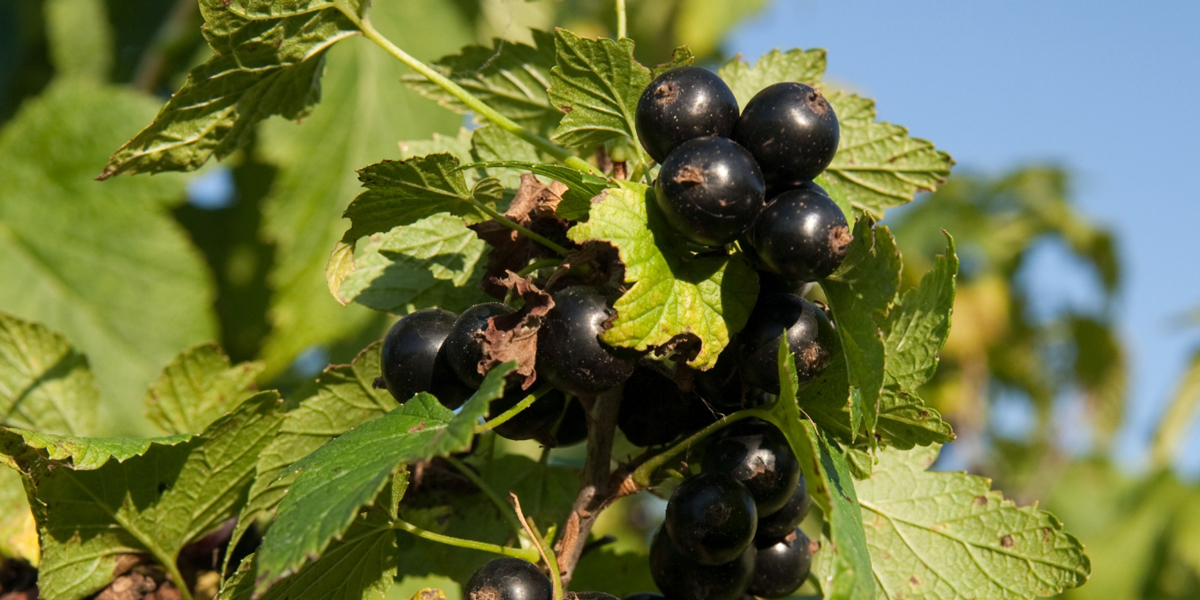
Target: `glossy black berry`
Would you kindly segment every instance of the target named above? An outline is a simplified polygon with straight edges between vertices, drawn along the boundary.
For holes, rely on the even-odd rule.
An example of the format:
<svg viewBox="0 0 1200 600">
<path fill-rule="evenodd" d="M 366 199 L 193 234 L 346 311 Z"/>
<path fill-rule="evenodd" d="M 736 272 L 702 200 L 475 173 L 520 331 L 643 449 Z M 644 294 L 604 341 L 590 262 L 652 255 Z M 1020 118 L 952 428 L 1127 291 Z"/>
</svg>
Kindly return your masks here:
<svg viewBox="0 0 1200 600">
<path fill-rule="evenodd" d="M 572 398 L 568 403 L 566 409 L 556 427 L 552 432 L 556 448 L 574 445 L 587 439 L 589 429 L 586 412 L 581 402 L 576 398 Z"/>
<path fill-rule="evenodd" d="M 840 135 L 838 121 L 832 107 L 820 91 L 801 83 L 786 82 L 775 84 L 762 89 L 746 104 L 735 129 L 734 138 L 755 156 L 769 185 L 781 189 L 794 187 L 819 175 L 831 162 L 837 150 Z"/>
<path fill-rule="evenodd" d="M 679 551 L 664 530 L 660 529 L 656 534 L 651 544 L 650 555 L 650 569 L 652 577 L 664 596 L 673 600 L 738 600 L 747 590 L 752 580 L 756 551 L 753 544 L 730 562 L 718 565 L 706 565 L 693 561 Z"/>
<path fill-rule="evenodd" d="M 688 416 L 693 400 L 687 397 L 671 379 L 650 368 L 642 367 L 637 369 L 624 385 L 618 416 L 618 426 L 630 442 L 641 447 L 661 445 L 670 442 L 686 431 Z"/>
<path fill-rule="evenodd" d="M 787 280 L 795 282 L 815 281 L 827 277 L 839 267 L 853 238 L 843 212 L 817 184 L 809 182 L 796 189 L 784 192 L 772 199 L 748 233 L 748 239 L 761 263 Z"/>
<path fill-rule="evenodd" d="M 551 600 L 553 593 L 553 586 L 549 578 L 545 575 L 533 564 L 516 558 L 506 557 L 495 559 L 480 567 L 469 579 L 463 591 L 464 600 Z"/>
<path fill-rule="evenodd" d="M 715 74 L 703 68 L 689 66 L 671 70 L 657 77 L 642 93 L 636 110 L 636 128 L 643 147 L 654 160 L 661 163 L 674 148 L 691 139 L 708 135 L 726 137 L 732 136 L 739 114 L 737 101 L 729 87 Z"/>
<path fill-rule="evenodd" d="M 734 340 L 721 352 L 716 363 L 711 369 L 704 371 L 696 371 L 693 376 L 693 389 L 700 397 L 714 408 L 723 412 L 732 412 L 745 407 L 745 390 L 737 371 L 737 362 L 736 341 Z"/>
<path fill-rule="evenodd" d="M 779 393 L 778 351 L 781 333 L 786 330 L 789 349 L 794 354 L 798 381 L 802 385 L 823 372 L 840 350 L 839 340 L 832 323 L 822 309 L 811 302 L 790 294 L 774 294 L 760 297 L 745 327 L 739 334 L 739 368 L 742 378 L 749 384 L 774 394 Z"/>
<path fill-rule="evenodd" d="M 667 222 L 686 239 L 705 246 L 720 246 L 733 242 L 752 225 L 765 206 L 763 177 L 752 155 L 730 139 L 709 136 L 690 140 L 672 151 L 663 164 L 657 180 L 654 195 L 656 203 Z"/>
<path fill-rule="evenodd" d="M 621 385 L 633 372 L 636 361 L 619 355 L 611 348 L 601 342 L 598 336 L 604 331 L 606 321 L 616 314 L 605 298 L 592 288 L 577 286 L 556 291 L 553 295 L 555 306 L 548 312 L 538 333 L 537 358 L 537 375 L 562 391 L 578 396 L 593 396 Z"/>
<path fill-rule="evenodd" d="M 728 474 L 714 473 L 702 473 L 685 480 L 674 492 L 668 502 L 664 527 L 679 552 L 693 561 L 709 565 L 723 564 L 735 559 L 752 544 L 757 523 L 757 512 L 753 497 L 745 487 Z"/>
<path fill-rule="evenodd" d="M 414 312 L 397 321 L 385 336 L 381 352 L 382 377 L 389 391 L 398 402 L 404 403 L 417 393 L 428 392 L 437 397 L 441 403 L 451 409 L 460 407 L 472 395 L 472 389 L 462 384 L 454 374 L 443 345 L 457 318 L 452 312 L 433 308 Z"/>
<path fill-rule="evenodd" d="M 744 485 L 754 498 L 759 518 L 770 515 L 782 508 L 793 495 L 800 477 L 800 466 L 787 441 L 780 430 L 770 423 L 757 420 L 743 420 L 723 429 L 720 436 L 709 445 L 702 463 L 702 471 L 729 475 Z"/>
<path fill-rule="evenodd" d="M 755 543 L 760 546 L 766 543 L 773 543 L 782 539 L 792 532 L 804 519 L 808 514 L 811 507 L 811 498 L 807 492 L 803 475 L 801 475 L 796 489 L 789 500 L 783 507 L 771 514 L 760 518 L 758 523 Z"/>
<path fill-rule="evenodd" d="M 478 366 L 483 358 L 483 341 L 482 334 L 486 330 L 489 318 L 511 314 L 515 310 L 503 304 L 495 302 L 477 304 L 464 311 L 457 319 L 445 342 L 445 346 L 449 363 L 460 380 L 473 388 L 479 388 L 485 376 L 478 371 Z"/>
<path fill-rule="evenodd" d="M 514 440 L 536 440 L 548 447 L 554 447 L 557 443 L 553 435 L 554 427 L 563 415 L 567 399 L 563 393 L 557 390 L 551 390 L 504 423 L 495 427 L 494 431 L 503 438 Z M 521 390 L 519 386 L 510 386 L 502 397 L 492 402 L 489 411 L 490 418 L 495 418 L 513 408 L 532 392 Z"/>
<path fill-rule="evenodd" d="M 803 584 L 810 571 L 812 556 L 809 540 L 800 529 L 794 529 L 791 535 L 775 543 L 758 547 L 756 556 L 753 580 L 748 591 L 755 596 L 763 598 L 782 598 L 790 595 Z"/>
</svg>

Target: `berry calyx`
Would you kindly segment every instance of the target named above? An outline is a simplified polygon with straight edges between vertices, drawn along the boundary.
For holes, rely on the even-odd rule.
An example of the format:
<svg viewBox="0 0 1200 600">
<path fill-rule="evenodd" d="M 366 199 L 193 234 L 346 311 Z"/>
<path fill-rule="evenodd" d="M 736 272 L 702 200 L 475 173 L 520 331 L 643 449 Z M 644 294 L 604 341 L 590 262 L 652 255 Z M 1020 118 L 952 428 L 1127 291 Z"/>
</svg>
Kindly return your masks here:
<svg viewBox="0 0 1200 600">
<path fill-rule="evenodd" d="M 796 371 L 799 384 L 803 385 L 824 371 L 840 349 L 839 339 L 831 321 L 821 308 L 809 301 L 790 294 L 776 294 L 760 297 L 745 327 L 739 334 L 739 369 L 744 380 L 749 384 L 773 394 L 780 392 L 778 358 L 781 334 L 786 330 L 789 349 L 795 357 Z"/>
<path fill-rule="evenodd" d="M 737 101 L 729 87 L 715 74 L 703 68 L 688 66 L 668 71 L 659 76 L 646 87 L 639 100 L 635 116 L 637 133 L 644 149 L 657 162 L 662 163 L 671 151 L 687 140 L 709 135 L 727 137 L 733 133 L 739 114 Z"/>
<path fill-rule="evenodd" d="M 728 474 L 714 473 L 702 473 L 684 480 L 668 501 L 664 527 L 677 550 L 691 560 L 705 565 L 718 565 L 734 560 L 752 544 L 757 523 L 757 512 L 753 497 L 745 487 Z"/>
<path fill-rule="evenodd" d="M 827 277 L 839 267 L 853 238 L 844 214 L 823 189 L 814 183 L 808 182 L 798 188 L 781 193 L 769 202 L 748 233 L 748 239 L 761 263 L 787 280 L 794 282 L 815 281 Z"/>
<path fill-rule="evenodd" d="M 551 600 L 553 593 L 553 586 L 549 578 L 545 575 L 533 564 L 517 558 L 505 557 L 492 560 L 481 567 L 471 576 L 463 590 L 464 600 Z"/>
<path fill-rule="evenodd" d="M 651 543 L 649 560 L 651 575 L 664 596 L 673 600 L 738 600 L 747 590 L 752 580 L 756 550 L 752 545 L 730 562 L 718 565 L 707 565 L 693 561 L 679 551 L 664 530 L 660 528 Z"/>
<path fill-rule="evenodd" d="M 760 546 L 781 540 L 794 530 L 804 519 L 808 514 L 811 507 L 811 497 L 807 492 L 803 475 L 800 475 L 797 487 L 789 500 L 783 507 L 771 514 L 760 518 L 757 527 L 755 543 Z"/>
<path fill-rule="evenodd" d="M 507 315 L 512 313 L 515 309 L 497 302 L 489 302 L 475 305 L 467 309 L 459 316 L 444 343 L 450 365 L 459 379 L 475 390 L 483 383 L 484 375 L 479 372 L 479 364 L 483 358 L 483 342 L 482 335 L 492 317 Z"/>
<path fill-rule="evenodd" d="M 637 369 L 622 388 L 622 398 L 618 415 L 618 426 L 630 442 L 639 447 L 655 446 L 665 444 L 675 439 L 686 430 L 688 417 L 694 400 L 687 397 L 672 380 L 652 369 L 643 367 Z"/>
<path fill-rule="evenodd" d="M 664 162 L 656 180 L 654 197 L 657 205 L 667 222 L 686 239 L 704 246 L 721 246 L 733 242 L 752 225 L 765 206 L 763 176 L 752 155 L 732 140 L 708 136 L 687 141 L 671 152 Z"/>
<path fill-rule="evenodd" d="M 763 598 L 780 598 L 788 596 L 802 585 L 807 578 L 811 568 L 812 554 L 808 537 L 798 527 L 783 540 L 757 548 L 753 580 L 748 590 L 752 595 Z"/>
<path fill-rule="evenodd" d="M 443 405 L 452 410 L 462 405 L 472 395 L 472 390 L 460 382 L 451 367 L 443 344 L 456 320 L 455 314 L 441 309 L 431 308 L 414 312 L 397 321 L 389 330 L 384 339 L 381 351 L 382 378 L 389 392 L 400 403 L 406 402 L 418 392 L 431 392 Z"/>
<path fill-rule="evenodd" d="M 703 472 L 727 474 L 744 485 L 754 498 L 760 519 L 781 509 L 792 497 L 800 479 L 800 466 L 787 441 L 780 430 L 766 421 L 747 420 L 738 422 L 721 431 L 721 436 L 709 445 L 702 464 Z"/>
<path fill-rule="evenodd" d="M 559 290 L 552 295 L 555 305 L 546 315 L 538 334 L 537 353 L 537 375 L 560 390 L 576 396 L 593 396 L 621 385 L 634 371 L 635 361 L 618 355 L 614 350 L 601 342 L 598 336 L 604 331 L 606 322 L 616 314 L 603 296 L 592 288 L 577 286 Z"/>
<path fill-rule="evenodd" d="M 783 82 L 763 88 L 746 104 L 735 129 L 734 138 L 755 156 L 769 186 L 780 189 L 788 189 L 815 178 L 831 163 L 838 148 L 840 129 L 836 115 L 832 107 L 820 91 L 801 83 Z"/>
</svg>

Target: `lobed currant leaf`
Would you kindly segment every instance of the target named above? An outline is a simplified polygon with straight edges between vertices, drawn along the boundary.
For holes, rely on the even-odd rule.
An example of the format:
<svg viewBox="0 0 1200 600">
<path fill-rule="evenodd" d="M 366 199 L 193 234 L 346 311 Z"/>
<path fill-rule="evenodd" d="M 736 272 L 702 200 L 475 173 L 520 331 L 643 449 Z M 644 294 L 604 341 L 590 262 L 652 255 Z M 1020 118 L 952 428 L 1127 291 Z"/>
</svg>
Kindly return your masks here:
<svg viewBox="0 0 1200 600">
<path fill-rule="evenodd" d="M 638 63 L 633 56 L 634 42 L 627 38 L 619 40 L 582 38 L 564 29 L 555 29 L 556 65 L 552 70 L 549 96 L 553 105 L 566 114 L 552 135 L 552 139 L 566 146 L 576 148 L 592 148 L 612 139 L 624 136 L 638 144 L 635 121 L 636 108 L 641 94 L 651 80 L 650 70 Z"/>
<path fill-rule="evenodd" d="M 229 359 L 214 341 L 185 350 L 167 365 L 158 379 L 151 384 L 144 401 L 150 420 L 168 435 L 200 432 L 254 393 L 256 380 L 264 368 L 261 363 L 251 362 L 231 366 Z"/>
<path fill-rule="evenodd" d="M 823 48 L 810 50 L 794 49 L 784 52 L 774 49 L 764 55 L 752 66 L 742 60 L 739 54 L 719 69 L 718 74 L 734 93 L 739 105 L 743 107 L 762 89 L 776 83 L 790 81 L 803 83 L 812 86 L 818 86 L 826 68 L 826 52 Z"/>
<path fill-rule="evenodd" d="M 87 358 L 73 349 L 65 337 L 37 323 L 28 322 L 0 312 L 0 414 L 4 415 L 3 426 L 74 435 L 83 435 L 94 429 L 99 395 Z"/>
</svg>

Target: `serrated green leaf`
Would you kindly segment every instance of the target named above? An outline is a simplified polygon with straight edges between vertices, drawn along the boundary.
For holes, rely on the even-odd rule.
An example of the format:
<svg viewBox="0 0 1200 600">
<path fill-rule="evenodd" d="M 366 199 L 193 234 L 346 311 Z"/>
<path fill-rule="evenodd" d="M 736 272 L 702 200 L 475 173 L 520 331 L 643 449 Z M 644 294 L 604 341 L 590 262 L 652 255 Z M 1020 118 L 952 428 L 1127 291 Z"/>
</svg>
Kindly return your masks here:
<svg viewBox="0 0 1200 600">
<path fill-rule="evenodd" d="M 550 160 L 532 144 L 501 128 L 490 124 L 476 129 L 471 138 L 471 152 L 472 158 L 463 162 L 485 162 L 512 161 L 528 163 L 542 163 Z M 521 172 L 513 169 L 500 169 L 489 173 L 500 180 L 507 189 L 517 189 L 520 185 Z"/>
<path fill-rule="evenodd" d="M 220 159 L 249 142 L 257 123 L 274 114 L 293 121 L 304 117 L 320 97 L 320 79 L 323 71 L 325 51 L 337 42 L 360 33 L 358 29 L 346 16 L 332 7 L 280 17 L 247 19 L 227 10 L 224 0 L 201 0 L 201 10 L 206 22 L 205 37 L 215 56 L 189 73 L 186 83 L 162 109 L 153 122 L 115 152 L 101 175 L 102 179 L 125 173 L 153 172 L 196 169 L 213 157 Z"/>
<path fill-rule="evenodd" d="M 552 130 L 563 115 L 548 99 L 547 90 L 551 84 L 550 70 L 555 66 L 555 44 L 553 34 L 532 29 L 533 45 L 500 39 L 495 39 L 491 48 L 476 45 L 466 46 L 457 54 L 438 59 L 432 66 L 501 114 L 534 131 L 543 134 Z M 406 84 L 445 107 L 463 114 L 470 113 L 471 109 L 437 85 L 420 75 L 410 74 L 403 78 Z"/>
<path fill-rule="evenodd" d="M 467 163 L 473 161 L 472 146 L 475 138 L 480 131 L 491 128 L 488 126 L 482 126 L 473 131 L 461 127 L 455 137 L 435 133 L 428 139 L 402 141 L 399 144 L 401 159 L 409 159 L 430 154 L 449 153 L 458 159 L 462 163 Z"/>
<path fill-rule="evenodd" d="M 857 431 L 861 425 L 868 437 L 873 435 L 879 414 L 880 396 L 884 381 L 885 355 L 881 325 L 896 297 L 902 268 L 900 256 L 889 230 L 884 226 L 875 226 L 869 218 L 861 218 L 855 223 L 854 236 L 842 266 L 832 276 L 821 283 L 831 306 L 846 360 L 850 391 L 851 427 Z"/>
<path fill-rule="evenodd" d="M 0 202 L 0 281 L 21 283 L 0 285 L 0 309 L 62 333 L 81 352 L 89 356 L 99 388 L 107 401 L 101 405 L 102 428 L 91 433 L 132 433 L 150 430 L 138 400 L 166 362 L 182 349 L 215 337 L 211 283 L 202 260 L 165 208 L 184 199 L 184 179 L 176 175 L 101 183 L 92 181 L 97 168 L 130 127 L 135 127 L 153 115 L 154 100 L 125 90 L 76 83 L 56 83 L 35 100 L 28 102 L 0 134 L 0 181 L 6 181 Z"/>
<path fill-rule="evenodd" d="M 277 520 L 265 534 L 259 553 L 256 589 L 260 594 L 276 580 L 294 572 L 312 556 L 318 556 L 334 538 L 343 534 L 361 507 L 378 495 L 388 476 L 403 463 L 464 450 L 469 447 L 477 420 L 486 415 L 490 401 L 501 396 L 504 388 L 504 377 L 516 365 L 508 363 L 490 371 L 479 389 L 457 414 L 445 408 L 431 395 L 422 393 L 380 418 L 366 423 L 336 438 L 288 469 L 297 476 L 280 503 Z"/>
<path fill-rule="evenodd" d="M 803 414 L 797 400 L 798 381 L 794 357 L 789 350 L 786 339 L 781 339 L 778 356 L 781 390 L 775 403 L 769 409 L 768 419 L 782 431 L 801 466 L 808 491 L 822 510 L 832 544 L 827 544 L 817 556 L 827 567 L 823 570 L 815 569 L 827 600 L 868 600 L 874 598 L 876 593 L 871 573 L 872 560 L 868 553 L 858 499 L 845 451 L 834 443 Z"/>
<path fill-rule="evenodd" d="M 427 101 L 401 84 L 400 77 L 410 71 L 368 40 L 356 37 L 329 49 L 321 101 L 299 126 L 279 118 L 262 122 L 256 150 L 280 169 L 264 204 L 263 229 L 267 238 L 275 244 L 275 261 L 269 279 L 274 292 L 268 314 L 271 329 L 259 356 L 267 363 L 267 380 L 282 373 L 299 353 L 314 345 L 329 345 L 377 324 L 378 313 L 357 305 L 341 306 L 329 293 L 323 279 L 331 250 L 347 229 L 340 216 L 360 188 L 354 172 L 361 167 L 398 156 L 397 141 L 426 138 L 436 131 L 453 134 L 459 130 L 463 119 Z M 375 2 L 369 15 L 374 26 L 400 47 L 421 60 L 429 60 L 453 50 L 474 39 L 474 29 L 449 2 Z"/>
<path fill-rule="evenodd" d="M 774 49 L 760 57 L 753 66 L 743 61 L 739 55 L 722 66 L 718 74 L 733 92 L 740 106 L 744 107 L 754 95 L 767 86 L 782 82 L 799 82 L 814 86 L 819 84 L 826 67 L 826 51 L 822 49 L 814 49 L 808 50 L 794 49 L 784 52 Z"/>
<path fill-rule="evenodd" d="M 918 191 L 932 191 L 946 179 L 954 162 L 948 154 L 938 150 L 929 141 L 909 136 L 906 128 L 888 123 L 875 121 L 874 101 L 854 95 L 835 93 L 827 96 L 838 117 L 840 126 L 840 141 L 837 153 L 823 175 L 830 180 L 844 185 L 848 198 L 853 205 L 881 218 L 886 208 L 908 203 Z"/>
<path fill-rule="evenodd" d="M 593 205 L 588 222 L 578 224 L 568 231 L 568 238 L 580 243 L 590 240 L 605 241 L 616 247 L 625 266 L 626 283 L 633 284 L 615 304 L 618 316 L 601 338 L 608 344 L 642 351 L 663 346 L 682 335 L 696 336 L 700 343 L 697 355 L 687 363 L 693 367 L 707 369 L 714 365 L 721 350 L 728 344 L 731 334 L 743 328 L 757 297 L 757 275 L 739 254 L 725 257 L 685 258 L 675 253 L 674 233 L 653 204 L 646 186 L 626 182 L 620 189 L 611 190 L 603 201 Z"/>
<path fill-rule="evenodd" d="M 409 225 L 398 227 L 387 233 L 372 235 L 364 246 L 358 249 L 354 261 L 355 269 L 341 286 L 341 299 L 358 303 L 376 310 L 405 314 L 428 307 L 439 307 L 457 313 L 486 299 L 479 287 L 487 245 L 457 217 L 439 213 Z"/>
<path fill-rule="evenodd" d="M 73 463 L 53 450 L 47 458 L 32 440 L 24 452 L 12 453 L 11 434 L 4 434 L 4 452 L 13 457 L 30 481 L 30 489 L 36 491 L 34 510 L 43 547 L 38 583 L 41 596 L 51 600 L 78 600 L 109 584 L 119 562 L 129 555 L 149 553 L 163 564 L 173 564 L 183 546 L 207 534 L 236 513 L 243 503 L 254 471 L 257 454 L 272 439 L 282 418 L 278 394 L 270 392 L 256 395 L 197 437 L 171 445 L 151 443 L 140 455 L 99 462 L 76 456 Z M 75 438 L 83 445 L 91 440 Z"/>
<path fill-rule="evenodd" d="M 493 208 L 502 195 L 502 190 L 496 180 L 484 179 L 472 189 L 468 188 L 457 158 L 447 152 L 399 161 L 387 161 L 369 166 L 360 171 L 360 180 L 367 191 L 363 192 L 349 205 L 343 216 L 351 220 L 352 225 L 343 237 L 343 242 L 350 243 L 366 235 L 387 231 L 439 213 L 449 213 L 463 218 L 472 223 L 484 220 L 489 217 L 474 203 L 478 202 Z"/>
<path fill-rule="evenodd" d="M 989 480 L 964 473 L 929 472 L 925 469 L 937 458 L 937 446 L 904 452 L 890 449 L 879 452 L 877 465 L 869 479 L 858 482 L 859 498 L 873 560 L 874 575 L 879 584 L 878 598 L 893 598 L 901 594 L 910 599 L 962 600 L 977 599 L 1013 600 L 1055 595 L 1064 589 L 1082 585 L 1087 579 L 1091 568 L 1081 543 L 1065 531 L 1055 516 L 1032 507 L 1019 508 L 990 487 Z"/>
<path fill-rule="evenodd" d="M 551 138 L 567 147 L 592 148 L 612 139 L 625 136 L 633 140 L 635 147 L 640 148 L 634 120 L 638 101 L 644 89 L 651 81 L 650 71 L 633 58 L 634 42 L 629 39 L 587 39 L 561 28 L 555 30 L 556 64 L 552 70 L 549 97 L 554 106 L 566 113 Z"/>
<path fill-rule="evenodd" d="M 113 459 L 120 463 L 144 454 L 154 447 L 173 446 L 190 441 L 195 436 L 186 434 L 155 438 L 109 438 L 69 436 L 49 434 L 15 428 L 0 428 L 0 460 L 13 468 L 24 469 L 18 465 L 31 454 L 43 453 L 51 460 L 69 464 L 74 470 L 97 470 Z"/>
<path fill-rule="evenodd" d="M 335 0 L 225 0 L 225 4 L 230 12 L 247 19 L 265 19 L 285 17 L 327 9 L 335 6 Z M 355 5 L 352 1 L 349 5 Z"/>
<path fill-rule="evenodd" d="M 663 64 L 657 65 L 651 69 L 651 76 L 652 80 L 666 72 L 676 68 L 692 65 L 695 61 L 696 57 L 688 46 L 682 46 L 676 48 L 672 53 L 671 60 Z"/>
<path fill-rule="evenodd" d="M 104 2 L 100 0 L 48 0 L 44 6 L 47 39 L 56 74 L 60 77 L 84 78 L 98 83 L 107 81 L 113 62 L 113 36 Z"/>
<path fill-rule="evenodd" d="M 555 212 L 556 217 L 571 220 L 578 220 L 587 216 L 593 199 L 604 191 L 618 186 L 617 182 L 607 178 L 589 174 L 572 168 L 555 164 L 506 160 L 477 163 L 481 167 L 489 169 L 515 169 L 527 171 L 559 182 L 568 186 L 568 191 L 562 195 L 562 200 Z"/>
<path fill-rule="evenodd" d="M 94 431 L 99 394 L 86 357 L 76 352 L 64 337 L 38 324 L 21 320 L 0 312 L 0 425 L 71 435 L 82 435 Z"/>
<path fill-rule="evenodd" d="M 159 379 L 152 383 L 144 400 L 151 421 L 167 434 L 195 433 L 203 430 L 253 393 L 256 378 L 263 371 L 261 363 L 242 363 L 232 367 L 229 359 L 216 343 L 210 342 L 186 350 L 165 367 Z"/>
</svg>

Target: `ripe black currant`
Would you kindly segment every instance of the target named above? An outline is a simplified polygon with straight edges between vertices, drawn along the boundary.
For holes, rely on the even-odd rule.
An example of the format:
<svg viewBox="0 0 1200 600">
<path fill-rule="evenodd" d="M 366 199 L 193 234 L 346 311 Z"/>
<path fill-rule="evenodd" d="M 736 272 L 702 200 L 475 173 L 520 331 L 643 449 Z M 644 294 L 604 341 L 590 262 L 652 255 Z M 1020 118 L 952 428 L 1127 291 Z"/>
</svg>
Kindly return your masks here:
<svg viewBox="0 0 1200 600">
<path fill-rule="evenodd" d="M 463 591 L 464 600 L 550 600 L 553 595 L 553 586 L 549 578 L 545 575 L 533 564 L 517 558 L 505 557 L 492 560 L 481 567 L 470 577 Z"/>
<path fill-rule="evenodd" d="M 482 334 L 486 330 L 489 319 L 493 317 L 511 314 L 515 310 L 503 304 L 495 302 L 489 302 L 475 305 L 467 309 L 459 316 L 444 343 L 450 364 L 458 378 L 472 388 L 479 388 L 485 376 L 479 373 L 478 366 L 483 357 L 483 343 Z"/>
<path fill-rule="evenodd" d="M 643 147 L 654 160 L 661 163 L 674 148 L 691 139 L 709 135 L 727 137 L 732 135 L 739 113 L 737 101 L 729 87 L 715 74 L 703 68 L 689 66 L 671 70 L 657 77 L 642 93 L 636 111 L 636 128 Z"/>
<path fill-rule="evenodd" d="M 808 182 L 798 188 L 784 192 L 772 199 L 748 232 L 748 239 L 761 263 L 787 280 L 795 282 L 815 281 L 828 276 L 841 265 L 852 238 L 844 213 L 816 183 Z"/>
<path fill-rule="evenodd" d="M 586 411 L 581 402 L 576 398 L 571 398 L 568 403 L 560 421 L 552 434 L 557 447 L 567 447 L 585 441 L 588 436 L 589 429 Z"/>
<path fill-rule="evenodd" d="M 549 447 L 556 446 L 556 441 L 553 435 L 554 428 L 563 414 L 567 399 L 563 393 L 557 390 L 550 390 L 509 420 L 495 427 L 494 431 L 503 438 L 514 440 L 523 440 L 534 439 Z M 511 409 L 528 396 L 530 392 L 522 390 L 517 386 L 511 386 L 502 397 L 492 402 L 490 408 L 490 417 L 495 418 Z"/>
<path fill-rule="evenodd" d="M 755 156 L 769 185 L 781 189 L 793 187 L 816 177 L 830 164 L 838 147 L 840 131 L 837 118 L 832 107 L 820 91 L 801 83 L 783 82 L 763 88 L 745 106 L 735 129 L 734 138 Z"/>
<path fill-rule="evenodd" d="M 672 380 L 650 368 L 640 366 L 624 384 L 618 416 L 618 426 L 630 442 L 637 446 L 643 447 L 660 445 L 672 441 L 686 430 L 688 414 L 693 400 L 687 397 Z"/>
<path fill-rule="evenodd" d="M 604 331 L 606 323 L 615 313 L 603 296 L 593 289 L 581 285 L 560 290 L 553 294 L 554 308 L 548 312 L 539 331 L 537 349 L 537 375 L 562 391 L 578 396 L 593 396 L 621 385 L 633 372 L 636 361 L 618 355 L 615 351 L 600 341 L 598 336 Z"/>
<path fill-rule="evenodd" d="M 801 475 L 795 491 L 785 505 L 777 511 L 760 519 L 757 526 L 756 543 L 761 546 L 768 542 L 772 543 L 781 540 L 796 528 L 808 514 L 811 507 L 811 498 L 807 492 L 803 475 Z"/>
<path fill-rule="evenodd" d="M 793 495 L 800 477 L 800 466 L 787 441 L 780 430 L 770 423 L 757 420 L 747 420 L 738 422 L 722 430 L 721 435 L 708 446 L 702 465 L 703 472 L 728 474 L 743 484 L 754 498 L 760 519 L 781 509 Z"/>
<path fill-rule="evenodd" d="M 823 372 L 840 348 L 838 336 L 824 310 L 811 302 L 790 294 L 775 294 L 760 297 L 745 327 L 739 334 L 739 368 L 743 379 L 749 384 L 774 394 L 779 393 L 778 354 L 781 334 L 786 330 L 789 349 L 795 356 L 796 372 L 801 385 Z"/>
<path fill-rule="evenodd" d="M 657 205 L 668 223 L 686 239 L 705 246 L 721 246 L 732 242 L 752 225 L 765 206 L 763 177 L 752 155 L 732 140 L 710 136 L 690 140 L 672 151 L 663 164 L 656 182 L 654 197 Z"/>
<path fill-rule="evenodd" d="M 451 330 L 456 318 L 452 312 L 434 308 L 414 312 L 397 321 L 385 336 L 381 352 L 382 376 L 389 392 L 398 402 L 403 403 L 419 392 L 431 392 L 446 408 L 455 409 L 462 405 L 472 394 L 472 390 L 460 382 L 451 368 L 443 343 Z"/>
<path fill-rule="evenodd" d="M 674 600 L 739 600 L 746 592 L 752 579 L 756 552 L 753 544 L 731 561 L 720 565 L 706 565 L 691 560 L 677 549 L 666 532 L 660 529 L 656 534 L 651 544 L 650 555 L 650 570 L 653 578 L 663 595 Z"/>
<path fill-rule="evenodd" d="M 696 371 L 693 376 L 693 389 L 698 395 L 715 408 L 725 411 L 733 411 L 743 408 L 745 392 L 742 382 L 737 373 L 737 367 L 736 338 L 721 352 L 715 365 L 707 371 Z"/>
<path fill-rule="evenodd" d="M 790 595 L 803 584 L 810 571 L 812 556 L 809 540 L 799 528 L 793 530 L 793 534 L 778 542 L 758 547 L 756 556 L 754 577 L 748 591 L 755 596 L 763 598 L 782 598 Z"/>
<path fill-rule="evenodd" d="M 721 473 L 702 473 L 685 480 L 674 492 L 668 502 L 664 527 L 679 552 L 693 561 L 709 565 L 723 564 L 735 559 L 752 544 L 757 523 L 757 512 L 753 497 L 747 489 L 730 475 Z"/>
</svg>

